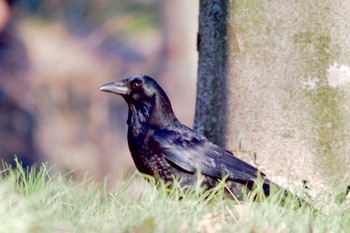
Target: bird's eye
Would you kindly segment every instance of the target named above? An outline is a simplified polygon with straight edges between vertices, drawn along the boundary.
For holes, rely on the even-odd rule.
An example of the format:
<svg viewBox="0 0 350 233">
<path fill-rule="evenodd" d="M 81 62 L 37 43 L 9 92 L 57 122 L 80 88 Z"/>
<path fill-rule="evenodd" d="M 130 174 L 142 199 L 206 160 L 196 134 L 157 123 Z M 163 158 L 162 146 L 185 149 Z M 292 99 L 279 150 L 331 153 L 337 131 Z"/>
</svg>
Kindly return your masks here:
<svg viewBox="0 0 350 233">
<path fill-rule="evenodd" d="M 132 88 L 135 90 L 137 90 L 141 88 L 142 84 L 138 82 L 134 82 L 133 84 L 132 82 Z"/>
</svg>

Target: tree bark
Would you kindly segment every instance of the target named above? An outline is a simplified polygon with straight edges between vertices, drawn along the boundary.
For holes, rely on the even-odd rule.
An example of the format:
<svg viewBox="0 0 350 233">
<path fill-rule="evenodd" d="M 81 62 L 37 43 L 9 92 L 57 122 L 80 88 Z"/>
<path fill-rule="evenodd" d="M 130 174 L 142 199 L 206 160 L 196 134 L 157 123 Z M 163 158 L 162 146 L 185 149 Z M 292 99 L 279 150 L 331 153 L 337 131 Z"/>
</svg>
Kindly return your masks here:
<svg viewBox="0 0 350 233">
<path fill-rule="evenodd" d="M 228 1 L 214 0 L 200 0 L 199 29 L 197 41 L 197 49 L 199 53 L 197 91 L 194 127 L 196 131 L 204 135 L 217 144 L 223 146 L 225 145 L 225 138 L 227 121 L 226 116 L 227 106 L 226 89 L 227 77 L 227 64 L 228 50 L 227 37 Z"/>
<path fill-rule="evenodd" d="M 339 185 L 349 182 L 350 120 L 350 93 L 350 53 L 349 40 L 350 24 L 345 23 L 350 20 L 349 12 L 350 4 L 341 0 L 309 1 L 218 1 L 200 0 L 200 6 L 198 42 L 199 59 L 195 123 L 195 129 L 206 136 L 214 142 L 231 150 L 235 149 L 235 155 L 249 162 L 254 162 L 277 183 L 286 183 L 293 186 L 302 186 L 302 180 L 308 181 L 315 196 L 322 186 L 334 185 L 334 181 L 339 181 Z"/>
</svg>

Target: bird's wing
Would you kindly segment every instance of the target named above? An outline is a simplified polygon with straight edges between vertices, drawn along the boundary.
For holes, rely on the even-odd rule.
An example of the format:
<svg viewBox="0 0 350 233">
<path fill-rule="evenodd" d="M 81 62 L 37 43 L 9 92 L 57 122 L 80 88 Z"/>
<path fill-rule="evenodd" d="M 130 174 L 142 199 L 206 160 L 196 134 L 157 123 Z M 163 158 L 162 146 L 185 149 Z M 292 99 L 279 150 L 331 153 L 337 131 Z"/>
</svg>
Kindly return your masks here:
<svg viewBox="0 0 350 233">
<path fill-rule="evenodd" d="M 231 153 L 212 143 L 205 138 L 200 136 L 190 129 L 186 127 L 179 128 L 181 129 L 164 130 L 158 131 L 152 138 L 149 145 L 156 153 L 161 154 L 169 161 L 179 167 L 189 172 L 194 173 L 198 168 L 204 174 L 216 178 L 221 178 L 225 175 L 229 174 L 229 179 L 236 181 L 243 182 L 252 181 L 256 179 L 259 172 L 259 170 L 245 162 L 237 158 Z M 262 173 L 260 173 L 262 177 L 266 176 Z"/>
</svg>

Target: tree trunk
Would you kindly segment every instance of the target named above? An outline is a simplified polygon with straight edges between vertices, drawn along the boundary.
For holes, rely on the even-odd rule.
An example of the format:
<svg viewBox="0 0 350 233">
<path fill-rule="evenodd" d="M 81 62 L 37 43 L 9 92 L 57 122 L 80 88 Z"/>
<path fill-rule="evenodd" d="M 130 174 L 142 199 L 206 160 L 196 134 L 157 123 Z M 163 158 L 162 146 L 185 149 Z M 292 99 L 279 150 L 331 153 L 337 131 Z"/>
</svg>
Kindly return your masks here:
<svg viewBox="0 0 350 233">
<path fill-rule="evenodd" d="M 213 141 L 236 151 L 236 155 L 249 162 L 254 162 L 275 181 L 279 183 L 285 182 L 293 186 L 301 185 L 303 180 L 308 180 L 316 195 L 319 187 L 332 184 L 336 180 L 348 184 L 350 180 L 344 181 L 344 177 L 349 177 L 350 125 L 350 94 L 350 51 L 349 42 L 350 24 L 344 23 L 350 21 L 350 4 L 341 0 L 311 1 L 213 1 L 201 0 L 200 4 L 199 29 L 199 64 L 197 89 L 197 104 L 195 118 L 195 128 Z"/>
<path fill-rule="evenodd" d="M 226 118 L 227 114 L 227 71 L 228 46 L 227 37 L 227 21 L 228 1 L 214 0 L 200 0 L 199 29 L 197 41 L 199 56 L 196 107 L 194 126 L 195 130 L 207 137 L 217 144 L 223 146 L 225 145 L 225 140 L 227 120 Z"/>
</svg>

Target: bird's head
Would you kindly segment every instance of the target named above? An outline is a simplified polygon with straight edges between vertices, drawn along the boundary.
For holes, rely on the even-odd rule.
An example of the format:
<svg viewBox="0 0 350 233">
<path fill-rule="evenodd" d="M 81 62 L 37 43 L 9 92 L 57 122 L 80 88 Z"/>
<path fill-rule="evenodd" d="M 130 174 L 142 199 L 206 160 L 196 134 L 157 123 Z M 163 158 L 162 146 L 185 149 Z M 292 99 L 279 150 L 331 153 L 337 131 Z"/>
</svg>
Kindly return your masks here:
<svg viewBox="0 0 350 233">
<path fill-rule="evenodd" d="M 129 107 L 129 112 L 128 123 L 129 125 L 146 123 L 160 127 L 164 127 L 177 120 L 173 112 L 170 101 L 166 94 L 156 81 L 150 77 L 142 75 L 134 75 L 127 77 L 121 81 L 107 83 L 99 87 L 101 91 L 112 93 L 123 96 Z"/>
</svg>

